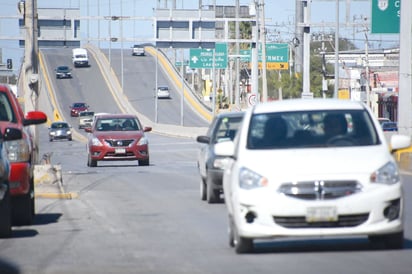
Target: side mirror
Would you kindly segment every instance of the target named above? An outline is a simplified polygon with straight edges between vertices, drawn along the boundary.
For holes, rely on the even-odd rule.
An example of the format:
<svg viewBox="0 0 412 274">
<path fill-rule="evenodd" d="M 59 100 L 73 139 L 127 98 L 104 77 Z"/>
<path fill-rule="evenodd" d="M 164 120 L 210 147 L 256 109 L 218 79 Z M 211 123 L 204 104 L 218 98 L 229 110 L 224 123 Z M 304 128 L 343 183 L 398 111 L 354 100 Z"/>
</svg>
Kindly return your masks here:
<svg viewBox="0 0 412 274">
<path fill-rule="evenodd" d="M 44 113 L 40 111 L 29 111 L 25 116 L 23 123 L 24 126 L 41 124 L 46 122 L 47 120 L 47 115 Z"/>
</svg>

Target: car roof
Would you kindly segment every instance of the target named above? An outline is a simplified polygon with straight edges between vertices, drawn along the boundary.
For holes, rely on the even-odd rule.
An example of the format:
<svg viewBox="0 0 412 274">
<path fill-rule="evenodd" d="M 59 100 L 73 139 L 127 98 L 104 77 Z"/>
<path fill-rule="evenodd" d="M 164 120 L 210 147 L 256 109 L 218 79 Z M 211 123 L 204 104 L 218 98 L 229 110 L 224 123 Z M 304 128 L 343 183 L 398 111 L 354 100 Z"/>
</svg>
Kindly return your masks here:
<svg viewBox="0 0 412 274">
<path fill-rule="evenodd" d="M 105 119 L 105 118 L 109 119 L 124 118 L 137 118 L 137 116 L 133 114 L 129 114 L 117 113 L 116 114 L 102 113 L 103 114 L 99 114 L 95 115 L 96 118 L 100 118 Z"/>
<path fill-rule="evenodd" d="M 68 122 L 62 121 L 56 121 L 54 122 L 50 123 L 52 124 L 68 124 Z"/>
<path fill-rule="evenodd" d="M 87 105 L 87 103 L 83 102 L 76 102 L 72 104 L 73 106 L 78 105 L 84 106 L 82 105 Z"/>
<path fill-rule="evenodd" d="M 385 125 L 393 126 L 396 126 L 398 124 L 395 122 L 390 121 L 388 122 L 384 122 L 382 123 L 383 127 Z"/>
<path fill-rule="evenodd" d="M 232 112 L 223 112 L 219 113 L 216 117 L 218 118 L 231 117 L 243 117 L 245 113 L 244 111 L 234 111 Z"/>
<path fill-rule="evenodd" d="M 319 110 L 328 110 L 351 109 L 358 109 L 360 110 L 365 108 L 365 106 L 362 102 L 356 101 L 345 100 L 337 99 L 330 99 L 316 98 L 314 99 L 292 99 L 276 101 L 265 103 L 255 105 L 254 107 L 249 110 L 255 113 L 281 112 L 294 111 L 298 111 L 300 110 L 304 111 Z"/>
</svg>

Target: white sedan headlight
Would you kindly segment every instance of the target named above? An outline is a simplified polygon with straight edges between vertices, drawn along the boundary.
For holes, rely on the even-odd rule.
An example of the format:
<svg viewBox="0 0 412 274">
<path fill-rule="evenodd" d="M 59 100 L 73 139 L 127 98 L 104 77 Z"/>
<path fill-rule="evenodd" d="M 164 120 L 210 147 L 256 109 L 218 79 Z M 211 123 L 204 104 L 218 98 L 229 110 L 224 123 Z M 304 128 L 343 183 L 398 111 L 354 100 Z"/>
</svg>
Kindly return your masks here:
<svg viewBox="0 0 412 274">
<path fill-rule="evenodd" d="M 389 162 L 371 174 L 370 179 L 371 182 L 376 183 L 388 184 L 389 185 L 394 184 L 400 181 L 400 177 L 399 172 L 397 166 L 394 162 Z"/>
<path fill-rule="evenodd" d="M 253 189 L 255 188 L 267 186 L 268 182 L 267 178 L 251 170 L 243 167 L 239 171 L 239 184 L 240 188 L 247 189 Z"/>
</svg>

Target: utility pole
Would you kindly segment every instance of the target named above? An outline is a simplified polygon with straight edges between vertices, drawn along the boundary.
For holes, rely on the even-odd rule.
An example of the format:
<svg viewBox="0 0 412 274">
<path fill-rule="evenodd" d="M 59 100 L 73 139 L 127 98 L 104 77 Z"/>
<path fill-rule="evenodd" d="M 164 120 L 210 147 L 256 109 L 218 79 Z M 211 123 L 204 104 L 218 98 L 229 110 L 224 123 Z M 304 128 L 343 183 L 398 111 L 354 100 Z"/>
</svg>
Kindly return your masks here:
<svg viewBox="0 0 412 274">
<path fill-rule="evenodd" d="M 334 65 L 335 70 L 334 75 L 335 73 L 335 81 L 333 98 L 338 98 L 339 82 L 339 20 L 340 22 L 339 15 L 339 0 L 336 0 L 336 21 L 335 40 L 335 67 Z M 367 91 L 367 94 L 369 94 L 369 91 Z"/>
<path fill-rule="evenodd" d="M 26 82 L 30 92 L 26 92 L 27 85 L 24 85 L 25 111 L 37 110 L 39 91 L 38 61 L 38 42 L 37 35 L 38 37 L 37 20 L 37 0 L 26 0 L 24 9 L 25 15 L 25 26 L 26 30 L 25 47 L 24 69 Z"/>
<path fill-rule="evenodd" d="M 302 2 L 304 6 L 304 10 L 303 39 L 303 51 L 304 55 L 303 70 L 303 85 L 302 98 L 309 99 L 313 98 L 313 93 L 310 92 L 310 39 L 311 41 L 310 26 L 311 22 L 310 21 L 310 7 L 311 1 L 309 0 L 304 0 Z"/>
<path fill-rule="evenodd" d="M 255 0 L 253 4 L 250 7 L 254 9 L 255 21 L 255 25 L 253 26 L 252 45 L 252 93 L 255 97 L 255 103 L 256 105 L 259 101 L 258 76 L 258 67 L 259 59 L 258 61 L 259 39 L 259 5 L 257 1 L 258 0 Z"/>
<path fill-rule="evenodd" d="M 294 72 L 297 74 L 301 74 L 302 73 L 303 51 L 302 40 L 303 42 L 303 27 L 299 24 L 302 24 L 304 20 L 303 13 L 303 1 L 301 0 L 296 0 L 295 7 L 295 36 L 293 39 L 295 50 Z"/>
<path fill-rule="evenodd" d="M 365 30 L 365 68 L 366 86 L 366 98 L 367 106 L 371 108 L 370 99 L 370 78 L 369 65 L 368 46 L 368 37 Z"/>
<path fill-rule="evenodd" d="M 260 28 L 260 38 L 261 42 L 262 60 L 262 100 L 263 102 L 267 102 L 268 98 L 267 83 L 267 75 L 266 70 L 267 72 L 266 61 L 266 34 L 265 19 L 264 4 L 264 0 L 260 0 L 260 2 L 259 7 L 260 5 L 259 11 L 261 11 L 261 16 L 259 16 L 259 17 L 261 21 Z"/>
<path fill-rule="evenodd" d="M 236 74 L 235 77 L 235 104 L 238 109 L 240 109 L 240 76 L 239 78 L 240 70 L 240 62 L 239 58 L 236 58 L 235 63 L 236 68 L 235 69 Z M 240 34 L 239 26 L 239 22 L 240 21 L 236 20 L 235 25 L 235 40 L 239 39 L 239 32 Z M 236 19 L 239 19 L 239 13 L 240 5 L 239 0 L 236 0 Z M 240 50 L 240 46 L 238 40 L 236 43 L 236 50 L 235 54 L 239 56 Z M 231 98 L 230 102 L 233 99 Z"/>
<path fill-rule="evenodd" d="M 411 93 L 412 83 L 412 39 L 411 35 L 412 31 L 412 20 L 410 15 L 412 14 L 412 5 L 411 1 L 402 1 L 402 6 L 400 10 L 401 13 L 400 18 L 400 43 L 399 86 L 398 115 L 399 118 L 398 123 L 399 133 L 410 135 L 412 134 L 412 116 L 411 111 L 412 97 Z"/>
</svg>

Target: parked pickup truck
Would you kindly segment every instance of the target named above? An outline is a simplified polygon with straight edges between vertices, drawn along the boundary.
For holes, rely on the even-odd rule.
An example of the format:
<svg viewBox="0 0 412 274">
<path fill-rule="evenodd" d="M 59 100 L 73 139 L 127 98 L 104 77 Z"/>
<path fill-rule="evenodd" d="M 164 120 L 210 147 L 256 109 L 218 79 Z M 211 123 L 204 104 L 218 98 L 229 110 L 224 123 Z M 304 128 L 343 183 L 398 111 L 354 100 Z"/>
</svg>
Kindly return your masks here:
<svg viewBox="0 0 412 274">
<path fill-rule="evenodd" d="M 8 85 L 0 84 L 0 127 L 2 135 L 6 134 L 6 129 L 10 128 L 21 133 L 21 137 L 16 140 L 5 140 L 4 145 L 10 165 L 10 170 L 8 179 L 9 183 L 11 198 L 12 220 L 13 225 L 31 225 L 35 212 L 34 187 L 33 169 L 38 160 L 38 150 L 31 127 L 28 126 L 44 123 L 48 120 L 46 114 L 40 111 L 30 111 L 25 114 L 17 98 Z"/>
</svg>

